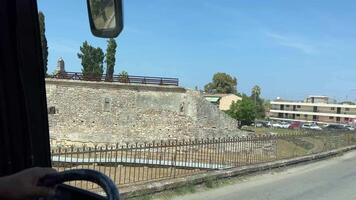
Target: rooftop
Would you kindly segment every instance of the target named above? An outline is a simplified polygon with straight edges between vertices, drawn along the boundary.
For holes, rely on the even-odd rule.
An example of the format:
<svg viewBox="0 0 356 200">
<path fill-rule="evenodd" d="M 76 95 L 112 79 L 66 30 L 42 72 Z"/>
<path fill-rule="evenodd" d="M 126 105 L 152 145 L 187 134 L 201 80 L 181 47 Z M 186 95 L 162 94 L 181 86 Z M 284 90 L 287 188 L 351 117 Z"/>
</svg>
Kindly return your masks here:
<svg viewBox="0 0 356 200">
<path fill-rule="evenodd" d="M 226 94 L 220 94 L 222 93 L 216 94 L 212 94 L 206 93 L 202 95 L 205 97 L 223 97 L 231 95 L 239 96 L 237 95 L 232 93 Z"/>
<path fill-rule="evenodd" d="M 330 98 L 328 96 L 318 95 L 309 95 L 308 98 L 313 98 L 311 97 L 318 98 Z"/>
<path fill-rule="evenodd" d="M 283 99 L 279 97 L 278 97 L 274 100 L 271 102 L 283 102 L 288 103 L 307 104 L 322 104 L 339 105 L 356 105 L 356 102 L 349 101 L 337 102 L 333 99 L 327 96 L 321 95 L 310 95 L 304 100 L 289 100 Z M 318 102 L 312 103 L 306 100 L 313 97 L 316 98 L 328 99 L 328 101 L 326 102 Z"/>
</svg>

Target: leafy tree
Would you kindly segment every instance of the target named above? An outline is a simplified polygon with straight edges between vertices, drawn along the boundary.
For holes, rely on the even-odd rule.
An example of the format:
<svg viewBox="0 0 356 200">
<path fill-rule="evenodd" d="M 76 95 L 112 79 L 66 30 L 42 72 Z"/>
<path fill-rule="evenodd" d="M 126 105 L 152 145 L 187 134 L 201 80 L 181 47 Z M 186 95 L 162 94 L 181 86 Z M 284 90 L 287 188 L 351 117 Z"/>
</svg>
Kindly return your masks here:
<svg viewBox="0 0 356 200">
<path fill-rule="evenodd" d="M 261 119 L 265 118 L 265 111 L 266 111 L 263 101 L 264 103 L 263 99 L 260 99 L 256 105 L 256 118 Z"/>
<path fill-rule="evenodd" d="M 44 70 L 44 73 L 47 74 L 48 56 L 48 48 L 47 41 L 45 33 L 45 17 L 44 15 L 40 10 L 39 14 L 38 12 L 39 20 L 40 36 L 41 40 L 42 54 Z"/>
<path fill-rule="evenodd" d="M 106 80 L 112 80 L 114 72 L 115 62 L 116 61 L 115 57 L 117 45 L 115 39 L 112 38 L 108 40 L 108 43 L 106 53 Z"/>
<path fill-rule="evenodd" d="M 252 88 L 251 95 L 251 99 L 254 103 L 256 108 L 255 113 L 256 111 L 256 118 L 258 118 L 260 119 L 265 117 L 265 113 L 264 100 L 260 97 L 261 93 L 261 88 L 257 85 L 256 85 Z"/>
<path fill-rule="evenodd" d="M 128 72 L 124 71 L 122 71 L 119 75 L 119 82 L 126 83 L 130 82 L 129 81 L 129 77 Z"/>
<path fill-rule="evenodd" d="M 86 40 L 80 48 L 80 53 L 76 54 L 79 56 L 77 57 L 81 59 L 82 68 L 83 66 L 82 71 L 84 78 L 98 78 L 102 75 L 103 71 L 103 68 L 104 54 L 101 48 L 94 48 L 93 46 L 89 45 L 87 41 Z"/>
<path fill-rule="evenodd" d="M 245 125 L 249 125 L 253 123 L 256 117 L 256 111 L 255 113 L 256 107 L 254 103 L 249 97 L 245 96 L 243 96 L 241 101 L 233 102 L 230 107 L 230 108 L 227 112 L 227 114 L 231 116 L 233 118 L 239 121 L 239 126 L 240 128 Z"/>
<path fill-rule="evenodd" d="M 237 92 L 237 81 L 236 77 L 233 77 L 228 74 L 219 72 L 220 73 L 215 73 L 213 77 L 212 82 L 208 83 L 204 88 L 205 92 L 210 93 L 224 93 L 229 94 L 227 93 L 232 93 L 236 94 Z"/>
</svg>

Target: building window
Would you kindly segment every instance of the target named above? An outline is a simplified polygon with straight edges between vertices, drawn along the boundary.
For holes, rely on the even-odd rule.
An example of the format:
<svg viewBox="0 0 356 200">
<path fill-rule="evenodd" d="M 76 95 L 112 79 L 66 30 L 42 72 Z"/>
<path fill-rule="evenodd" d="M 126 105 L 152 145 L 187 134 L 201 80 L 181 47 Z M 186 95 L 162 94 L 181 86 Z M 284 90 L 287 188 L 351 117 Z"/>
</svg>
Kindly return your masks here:
<svg viewBox="0 0 356 200">
<path fill-rule="evenodd" d="M 56 110 L 55 106 L 52 106 L 48 108 L 48 114 L 56 114 Z"/>
<path fill-rule="evenodd" d="M 288 108 L 291 106 L 287 105 L 285 106 Z"/>
<path fill-rule="evenodd" d="M 316 106 L 313 107 L 313 112 L 318 112 L 318 107 Z"/>
<path fill-rule="evenodd" d="M 309 116 L 305 114 L 304 117 L 307 118 Z"/>
<path fill-rule="evenodd" d="M 345 111 L 350 111 L 350 108 L 345 108 Z"/>
<path fill-rule="evenodd" d="M 330 115 L 329 119 L 332 120 L 335 118 L 331 116 Z"/>
<path fill-rule="evenodd" d="M 349 118 L 344 118 L 344 121 L 349 121 Z"/>
<path fill-rule="evenodd" d="M 280 110 L 284 110 L 284 105 L 280 105 Z"/>
<path fill-rule="evenodd" d="M 301 108 L 301 106 L 299 105 L 297 105 L 297 108 Z"/>
<path fill-rule="evenodd" d="M 334 111 L 336 109 L 333 107 L 331 107 L 331 110 Z"/>
<path fill-rule="evenodd" d="M 297 117 L 300 117 L 300 114 L 296 114 Z"/>
<path fill-rule="evenodd" d="M 105 98 L 104 103 L 104 111 L 106 112 L 110 112 L 111 111 L 110 98 Z"/>
</svg>

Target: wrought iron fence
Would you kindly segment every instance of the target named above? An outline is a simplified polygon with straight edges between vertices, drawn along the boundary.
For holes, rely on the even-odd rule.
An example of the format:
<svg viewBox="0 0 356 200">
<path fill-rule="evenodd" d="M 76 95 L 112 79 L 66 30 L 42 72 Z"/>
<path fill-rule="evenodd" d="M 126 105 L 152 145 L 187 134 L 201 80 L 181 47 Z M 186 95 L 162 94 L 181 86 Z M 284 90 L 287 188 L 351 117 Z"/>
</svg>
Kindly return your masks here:
<svg viewBox="0 0 356 200">
<path fill-rule="evenodd" d="M 307 155 L 321 152 L 349 145 L 356 144 L 356 132 L 333 133 L 329 132 L 309 132 L 307 133 L 284 134 L 274 135 L 257 135 L 244 137 L 213 138 L 190 140 L 183 140 L 163 141 L 148 143 L 140 143 L 120 145 L 119 144 L 88 147 L 84 146 L 80 147 L 61 147 L 53 148 L 52 153 L 52 165 L 60 171 L 77 168 L 88 168 L 100 171 L 106 174 L 114 180 L 117 184 L 121 186 L 152 181 L 186 176 L 213 170 L 225 169 L 273 161 Z M 94 189 L 97 187 L 91 183 L 79 182 L 69 183 L 86 189 Z"/>
<path fill-rule="evenodd" d="M 157 85 L 178 86 L 179 84 L 179 80 L 178 78 L 156 77 L 140 76 L 126 75 L 114 75 L 111 77 L 107 76 L 104 74 L 97 76 L 99 75 L 89 75 L 91 74 L 84 75 L 83 73 L 75 72 L 62 72 L 64 73 L 59 73 L 55 75 L 47 75 L 47 78 L 65 79 L 72 80 L 77 80 L 96 81 L 115 82 L 126 83 L 147 84 Z"/>
</svg>

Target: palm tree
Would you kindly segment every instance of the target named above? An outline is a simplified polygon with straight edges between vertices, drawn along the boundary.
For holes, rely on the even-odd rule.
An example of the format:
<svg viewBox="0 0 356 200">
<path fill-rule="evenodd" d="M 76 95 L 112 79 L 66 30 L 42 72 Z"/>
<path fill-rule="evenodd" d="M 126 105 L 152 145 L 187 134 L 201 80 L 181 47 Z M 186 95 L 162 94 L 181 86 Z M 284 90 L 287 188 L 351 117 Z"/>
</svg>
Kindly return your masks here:
<svg viewBox="0 0 356 200">
<path fill-rule="evenodd" d="M 255 99 L 259 97 L 261 93 L 261 88 L 257 85 L 255 85 L 252 89 L 252 95 L 253 97 L 254 95 Z"/>
</svg>

